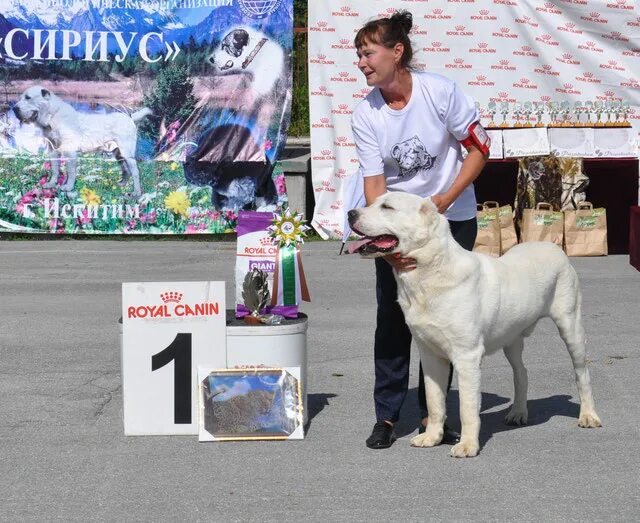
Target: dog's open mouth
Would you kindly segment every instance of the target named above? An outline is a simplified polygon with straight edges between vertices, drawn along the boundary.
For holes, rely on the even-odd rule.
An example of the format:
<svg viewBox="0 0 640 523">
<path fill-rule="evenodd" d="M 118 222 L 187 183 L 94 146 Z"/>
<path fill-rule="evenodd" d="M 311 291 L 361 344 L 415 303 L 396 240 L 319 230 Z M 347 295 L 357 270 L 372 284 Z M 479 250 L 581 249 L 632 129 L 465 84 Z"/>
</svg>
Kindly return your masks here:
<svg viewBox="0 0 640 523">
<path fill-rule="evenodd" d="M 392 235 L 384 234 L 386 235 L 382 235 L 371 237 L 366 237 L 353 243 L 348 252 L 357 252 L 364 255 L 370 254 L 391 252 L 399 243 L 398 238 Z"/>
</svg>

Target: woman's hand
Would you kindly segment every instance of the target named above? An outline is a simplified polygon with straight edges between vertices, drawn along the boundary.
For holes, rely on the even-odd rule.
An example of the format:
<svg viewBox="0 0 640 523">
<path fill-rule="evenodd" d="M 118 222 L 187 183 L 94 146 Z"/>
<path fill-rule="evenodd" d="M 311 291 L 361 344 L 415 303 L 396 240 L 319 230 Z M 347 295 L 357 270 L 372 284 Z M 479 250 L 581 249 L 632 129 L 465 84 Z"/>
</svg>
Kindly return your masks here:
<svg viewBox="0 0 640 523">
<path fill-rule="evenodd" d="M 448 209 L 453 202 L 453 200 L 445 194 L 432 195 L 431 199 L 434 205 L 436 206 L 439 213 L 442 214 Z"/>
<path fill-rule="evenodd" d="M 416 260 L 412 258 L 405 258 L 401 257 L 400 252 L 395 254 L 391 254 L 384 256 L 384 259 L 395 269 L 400 272 L 408 271 L 412 270 L 416 268 Z"/>
</svg>

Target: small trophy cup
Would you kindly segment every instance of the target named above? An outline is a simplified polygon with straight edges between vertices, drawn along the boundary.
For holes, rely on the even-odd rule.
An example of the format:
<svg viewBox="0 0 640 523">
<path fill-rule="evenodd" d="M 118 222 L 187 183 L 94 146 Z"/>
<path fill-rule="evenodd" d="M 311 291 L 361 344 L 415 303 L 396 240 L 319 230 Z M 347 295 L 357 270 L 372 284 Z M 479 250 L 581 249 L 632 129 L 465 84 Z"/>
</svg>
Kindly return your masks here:
<svg viewBox="0 0 640 523">
<path fill-rule="evenodd" d="M 516 121 L 515 122 L 513 126 L 515 128 L 522 128 L 523 126 L 521 122 L 520 121 L 522 114 L 522 105 L 519 101 L 514 104 L 513 114 Z"/>
<path fill-rule="evenodd" d="M 602 127 L 605 125 L 604 124 L 601 120 L 604 109 L 603 106 L 603 102 L 599 100 L 598 100 L 594 102 L 594 111 L 596 115 L 596 121 L 594 125 L 596 127 Z"/>
<path fill-rule="evenodd" d="M 532 127 L 532 124 L 530 120 L 531 119 L 532 109 L 532 104 L 530 101 L 526 101 L 523 105 L 524 121 L 523 127 L 528 128 Z"/>
<path fill-rule="evenodd" d="M 628 118 L 630 111 L 630 102 L 628 101 L 623 101 L 621 109 L 623 120 L 621 125 L 624 127 L 631 127 L 631 125 L 629 121 L 628 122 Z"/>
<path fill-rule="evenodd" d="M 570 116 L 571 110 L 569 101 L 561 101 L 561 117 L 562 119 L 560 125 L 562 127 L 571 127 Z"/>
<path fill-rule="evenodd" d="M 584 124 L 585 127 L 592 127 L 593 125 L 592 121 L 591 120 L 591 114 L 593 110 L 593 102 L 589 100 L 587 102 L 586 100 L 584 107 L 584 111 L 587 117 L 587 119 L 585 123 Z"/>
<path fill-rule="evenodd" d="M 545 126 L 542 120 L 542 115 L 543 117 L 545 107 L 543 102 L 534 101 L 536 102 L 533 102 L 534 110 L 535 115 L 536 113 L 537 121 L 534 127 L 540 128 Z"/>
<path fill-rule="evenodd" d="M 501 129 L 502 128 L 510 127 L 509 126 L 506 120 L 507 116 L 509 113 L 509 102 L 501 102 L 500 107 L 500 112 L 502 116 L 503 120 L 500 125 Z"/>
<path fill-rule="evenodd" d="M 556 119 L 558 112 L 558 107 L 557 102 L 553 102 L 549 101 L 551 102 L 547 102 L 547 106 L 550 117 L 550 120 L 549 127 L 556 127 L 557 123 Z"/>
<path fill-rule="evenodd" d="M 582 127 L 583 125 L 580 120 L 580 117 L 583 111 L 582 101 L 576 101 L 574 104 L 573 112 L 575 116 L 575 122 L 574 126 L 577 127 Z"/>
<path fill-rule="evenodd" d="M 497 110 L 495 101 L 490 101 L 488 104 L 488 111 L 487 111 L 489 118 L 488 128 L 493 128 L 497 127 L 496 123 L 494 122 L 493 118 L 496 113 Z"/>
<path fill-rule="evenodd" d="M 278 315 L 269 314 L 263 315 L 259 313 L 270 303 L 270 293 L 267 280 L 268 276 L 266 272 L 253 267 L 252 271 L 246 274 L 243 282 L 242 295 L 245 305 L 251 314 L 244 318 L 245 323 L 252 325 L 266 324 L 271 325 L 276 325 L 282 322 L 283 317 Z"/>
</svg>

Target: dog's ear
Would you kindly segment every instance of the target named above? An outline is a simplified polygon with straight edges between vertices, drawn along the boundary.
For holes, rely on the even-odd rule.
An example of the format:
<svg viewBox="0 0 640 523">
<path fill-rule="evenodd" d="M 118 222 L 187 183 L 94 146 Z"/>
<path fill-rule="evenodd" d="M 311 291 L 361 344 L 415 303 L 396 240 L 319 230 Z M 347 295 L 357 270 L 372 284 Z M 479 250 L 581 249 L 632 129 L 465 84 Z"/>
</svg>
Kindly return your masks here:
<svg viewBox="0 0 640 523">
<path fill-rule="evenodd" d="M 420 211 L 423 214 L 436 213 L 438 212 L 437 208 L 433 202 L 432 201 L 431 197 L 428 197 L 423 199 L 421 204 Z"/>
<path fill-rule="evenodd" d="M 400 156 L 399 152 L 400 150 L 400 146 L 396 144 L 392 149 L 391 154 L 393 158 L 397 160 Z"/>
<path fill-rule="evenodd" d="M 51 94 L 49 90 L 43 88 L 42 90 L 41 88 L 41 94 L 43 98 L 49 98 Z"/>
</svg>

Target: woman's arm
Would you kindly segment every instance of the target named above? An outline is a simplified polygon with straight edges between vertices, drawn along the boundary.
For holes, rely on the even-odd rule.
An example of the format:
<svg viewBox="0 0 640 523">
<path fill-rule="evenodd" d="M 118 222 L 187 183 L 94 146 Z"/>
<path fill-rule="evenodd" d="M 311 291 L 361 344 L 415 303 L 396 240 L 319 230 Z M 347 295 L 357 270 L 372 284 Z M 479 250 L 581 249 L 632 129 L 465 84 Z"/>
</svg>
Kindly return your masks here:
<svg viewBox="0 0 640 523">
<path fill-rule="evenodd" d="M 386 192 L 386 183 L 384 175 L 380 174 L 381 175 L 370 176 L 364 177 L 364 192 L 367 206 L 370 206 L 376 199 L 378 197 Z"/>
<path fill-rule="evenodd" d="M 460 171 L 449 190 L 444 193 L 432 196 L 432 200 L 440 213 L 444 213 L 448 208 L 473 181 L 478 177 L 485 165 L 489 155 L 484 154 L 475 146 L 472 145 L 467 148 L 468 154 L 463 163 Z"/>
</svg>

